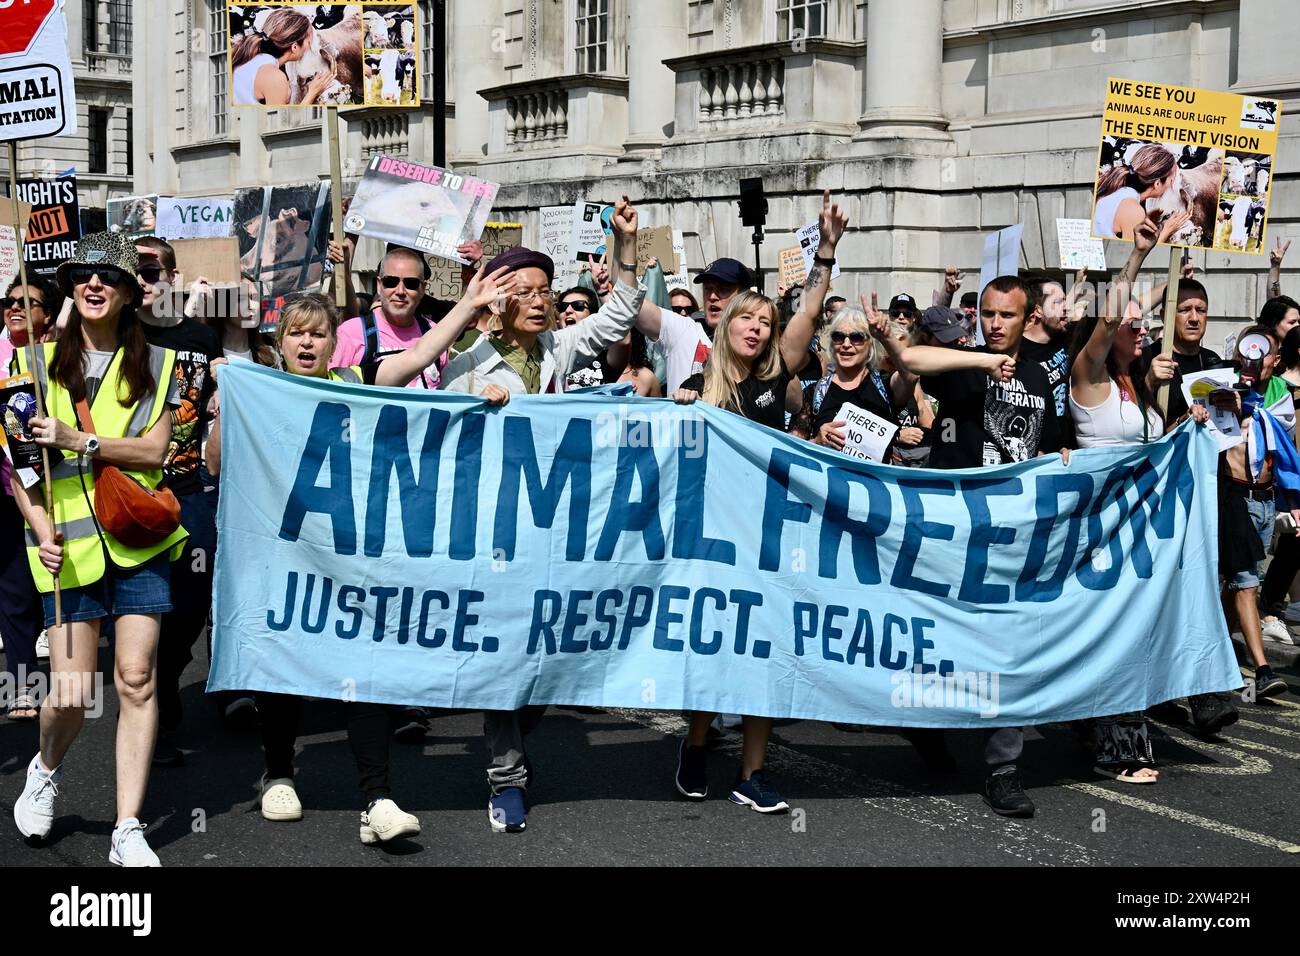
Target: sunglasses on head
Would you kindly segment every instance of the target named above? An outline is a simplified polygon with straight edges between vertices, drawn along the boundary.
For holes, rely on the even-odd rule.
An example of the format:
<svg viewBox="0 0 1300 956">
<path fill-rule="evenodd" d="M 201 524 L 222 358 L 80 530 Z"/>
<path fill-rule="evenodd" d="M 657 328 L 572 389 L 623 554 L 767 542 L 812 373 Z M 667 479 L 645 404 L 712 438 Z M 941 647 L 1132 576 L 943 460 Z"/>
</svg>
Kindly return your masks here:
<svg viewBox="0 0 1300 956">
<path fill-rule="evenodd" d="M 853 346 L 859 346 L 865 343 L 867 338 L 866 334 L 860 331 L 854 331 L 849 333 L 845 333 L 840 331 L 831 332 L 830 338 L 831 342 L 836 345 L 842 344 L 847 339 Z"/>
<path fill-rule="evenodd" d="M 67 274 L 70 282 L 73 286 L 89 283 L 93 276 L 98 275 L 101 283 L 106 286 L 113 288 L 117 288 L 127 280 L 127 275 L 113 268 L 105 268 L 89 265 L 78 265 L 69 267 Z"/>
<path fill-rule="evenodd" d="M 395 289 L 400 284 L 408 291 L 417 291 L 423 286 L 423 280 L 417 277 L 382 276 L 380 280 L 383 288 L 390 290 Z"/>
<path fill-rule="evenodd" d="M 0 308 L 7 310 L 13 308 L 22 308 L 24 303 L 21 296 L 7 296 L 0 299 Z M 30 303 L 32 307 L 38 307 L 44 309 L 44 303 L 39 299 L 35 298 L 31 298 Z"/>
<path fill-rule="evenodd" d="M 591 305 L 584 299 L 570 300 L 561 303 L 559 307 L 559 311 L 564 312 L 569 310 L 583 312 L 591 312 Z"/>
</svg>

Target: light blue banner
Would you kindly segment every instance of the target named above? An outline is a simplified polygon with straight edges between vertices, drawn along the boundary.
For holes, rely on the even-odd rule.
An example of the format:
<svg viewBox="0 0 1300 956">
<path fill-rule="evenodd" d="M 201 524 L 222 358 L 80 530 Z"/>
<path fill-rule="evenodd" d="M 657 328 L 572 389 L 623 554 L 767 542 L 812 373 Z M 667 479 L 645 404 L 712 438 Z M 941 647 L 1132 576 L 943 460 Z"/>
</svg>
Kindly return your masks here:
<svg viewBox="0 0 1300 956">
<path fill-rule="evenodd" d="M 1191 424 L 1153 446 L 1075 452 L 1066 468 L 1057 455 L 1002 468 L 956 472 L 910 470 L 856 461 L 704 405 L 601 395 L 514 398 L 501 410 L 468 396 L 321 382 L 235 362 L 222 371 L 223 460 L 210 689 L 272 690 L 311 696 L 457 708 L 511 709 L 530 703 L 703 710 L 896 726 L 1013 726 L 1123 713 L 1184 695 L 1235 688 L 1242 684 L 1218 603 L 1214 438 Z"/>
</svg>

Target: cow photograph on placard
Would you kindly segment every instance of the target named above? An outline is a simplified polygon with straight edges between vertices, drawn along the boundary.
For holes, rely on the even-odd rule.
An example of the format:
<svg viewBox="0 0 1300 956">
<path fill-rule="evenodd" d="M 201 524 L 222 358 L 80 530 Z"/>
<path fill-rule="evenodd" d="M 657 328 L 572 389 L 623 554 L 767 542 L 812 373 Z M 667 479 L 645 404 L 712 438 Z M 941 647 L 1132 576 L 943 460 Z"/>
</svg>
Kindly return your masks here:
<svg viewBox="0 0 1300 956">
<path fill-rule="evenodd" d="M 414 4 L 385 2 L 347 3 L 228 3 L 231 101 L 235 106 L 280 106 L 411 105 L 418 103 L 418 24 Z"/>
</svg>

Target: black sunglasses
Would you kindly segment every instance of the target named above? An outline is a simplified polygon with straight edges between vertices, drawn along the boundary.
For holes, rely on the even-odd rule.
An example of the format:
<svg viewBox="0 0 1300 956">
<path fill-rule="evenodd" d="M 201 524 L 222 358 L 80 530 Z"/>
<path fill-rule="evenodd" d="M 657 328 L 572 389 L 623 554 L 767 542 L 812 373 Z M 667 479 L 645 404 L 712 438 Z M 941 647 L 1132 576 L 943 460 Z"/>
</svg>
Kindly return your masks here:
<svg viewBox="0 0 1300 956">
<path fill-rule="evenodd" d="M 112 288 L 117 288 L 128 280 L 128 275 L 112 267 L 105 268 L 97 266 L 85 265 L 70 266 L 67 273 L 71 285 L 78 285 L 88 283 L 94 275 L 98 275 L 102 284 Z"/>
<path fill-rule="evenodd" d="M 152 285 L 158 283 L 161 278 L 163 271 L 160 267 L 152 266 L 148 267 L 143 267 L 137 270 L 137 275 L 146 283 Z"/>
<path fill-rule="evenodd" d="M 905 308 L 896 309 L 890 310 L 889 315 L 894 318 L 915 318 L 917 314 L 913 311 Z"/>
<path fill-rule="evenodd" d="M 568 311 L 570 310 L 584 312 L 591 312 L 591 305 L 584 299 L 563 301 L 558 308 L 560 312 Z"/>
<path fill-rule="evenodd" d="M 423 286 L 423 280 L 416 277 L 383 276 L 380 281 L 385 289 L 393 290 L 400 284 L 408 291 L 417 291 Z"/>
<path fill-rule="evenodd" d="M 9 296 L 0 299 L 0 307 L 6 310 L 13 308 L 23 308 L 23 300 L 21 297 Z M 44 303 L 39 299 L 33 298 L 29 300 L 32 307 L 38 307 L 44 310 Z"/>
<path fill-rule="evenodd" d="M 687 316 L 692 315 L 695 310 L 691 306 L 681 305 L 670 306 L 672 311 L 680 315 Z"/>
<path fill-rule="evenodd" d="M 867 338 L 866 334 L 860 331 L 855 331 L 847 333 L 836 331 L 830 334 L 830 339 L 832 343 L 836 345 L 841 344 L 847 339 L 852 345 L 859 346 L 865 343 Z"/>
</svg>

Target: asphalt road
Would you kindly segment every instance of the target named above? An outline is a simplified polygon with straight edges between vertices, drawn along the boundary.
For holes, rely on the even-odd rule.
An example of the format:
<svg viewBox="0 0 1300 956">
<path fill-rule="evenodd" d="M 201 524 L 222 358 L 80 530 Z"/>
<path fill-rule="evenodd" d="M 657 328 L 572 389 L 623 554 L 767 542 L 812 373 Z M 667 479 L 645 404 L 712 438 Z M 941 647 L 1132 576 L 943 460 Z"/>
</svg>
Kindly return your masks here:
<svg viewBox="0 0 1300 956">
<path fill-rule="evenodd" d="M 528 743 L 536 774 L 527 832 L 497 835 L 488 826 L 480 715 L 464 711 L 439 715 L 423 745 L 393 743 L 394 798 L 423 822 L 420 837 L 377 848 L 361 846 L 357 833 L 360 799 L 339 705 L 317 701 L 306 707 L 298 761 L 298 788 L 307 816 L 299 823 L 268 823 L 257 813 L 256 786 L 263 766 L 257 730 L 225 730 L 202 694 L 203 662 L 186 673 L 185 767 L 154 771 L 144 815 L 151 843 L 167 866 L 580 865 L 834 865 L 1300 866 L 1300 828 L 1294 808 L 1300 777 L 1300 681 L 1294 668 L 1285 671 L 1294 693 L 1280 703 L 1238 703 L 1243 718 L 1212 743 L 1195 740 L 1180 723 L 1159 723 L 1154 743 L 1163 774 L 1157 786 L 1122 785 L 1095 775 L 1068 727 L 1049 726 L 1030 733 L 1021 767 L 1039 814 L 1030 822 L 995 816 L 981 801 L 980 738 L 974 732 L 949 735 L 961 768 L 950 776 L 929 775 L 909 744 L 890 733 L 847 733 L 818 722 L 779 721 L 768 761 L 795 813 L 767 818 L 725 800 L 740 753 L 738 732 L 722 740 L 710 762 L 710 800 L 691 804 L 678 798 L 671 784 L 682 717 L 672 712 L 617 711 L 588 714 L 554 707 Z M 24 866 L 105 865 L 113 819 L 113 738 L 117 705 L 111 690 L 103 716 L 89 722 L 67 760 L 54 832 L 42 846 L 29 846 L 20 838 L 9 814 L 37 740 L 35 725 L 0 721 L 0 860 Z"/>
</svg>

